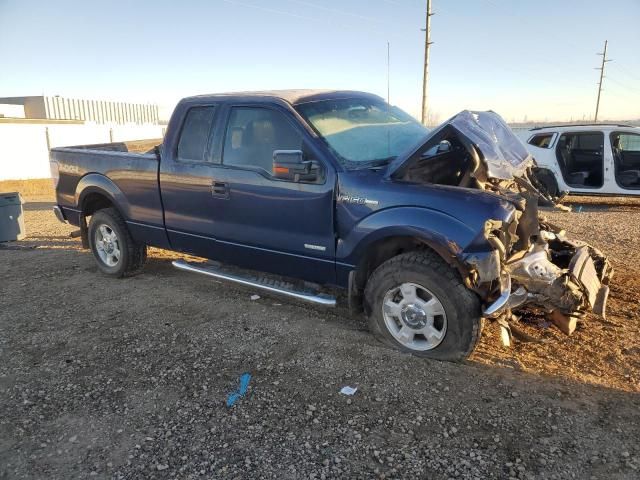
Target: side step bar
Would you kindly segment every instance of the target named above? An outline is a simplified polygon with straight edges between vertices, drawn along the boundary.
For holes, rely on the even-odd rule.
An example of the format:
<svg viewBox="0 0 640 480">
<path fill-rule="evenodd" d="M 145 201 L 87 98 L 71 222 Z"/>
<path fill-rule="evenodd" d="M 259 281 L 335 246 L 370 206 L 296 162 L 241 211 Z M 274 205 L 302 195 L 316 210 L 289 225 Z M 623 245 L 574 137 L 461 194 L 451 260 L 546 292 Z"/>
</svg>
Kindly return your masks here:
<svg viewBox="0 0 640 480">
<path fill-rule="evenodd" d="M 174 260 L 171 265 L 181 270 L 202 274 L 216 278 L 233 282 L 243 285 L 253 287 L 305 301 L 325 306 L 335 307 L 336 303 L 336 299 L 329 295 L 321 293 L 316 293 L 297 288 L 293 285 L 282 282 L 275 281 L 269 277 L 252 275 L 248 273 L 244 274 L 240 271 L 230 272 L 218 267 L 205 263 L 191 263 L 180 260 Z"/>
</svg>

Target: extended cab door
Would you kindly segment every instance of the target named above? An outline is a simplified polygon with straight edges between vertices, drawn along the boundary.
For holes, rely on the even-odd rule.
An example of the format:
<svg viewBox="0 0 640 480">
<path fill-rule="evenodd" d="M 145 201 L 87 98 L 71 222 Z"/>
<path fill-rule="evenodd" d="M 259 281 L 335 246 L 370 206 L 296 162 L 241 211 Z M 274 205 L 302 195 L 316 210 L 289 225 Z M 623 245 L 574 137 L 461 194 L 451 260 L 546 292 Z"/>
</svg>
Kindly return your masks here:
<svg viewBox="0 0 640 480">
<path fill-rule="evenodd" d="M 171 246 L 175 250 L 210 258 L 218 258 L 220 254 L 216 240 L 216 229 L 213 212 L 220 207 L 216 197 L 212 196 L 216 154 L 215 147 L 217 139 L 222 138 L 222 118 L 220 106 L 216 104 L 202 105 L 190 105 L 179 104 L 174 115 L 178 120 L 169 127 L 179 130 L 174 134 L 166 136 L 175 142 L 166 144 L 161 156 L 160 173 L 159 180 L 167 233 Z"/>
<path fill-rule="evenodd" d="M 311 137 L 292 114 L 280 106 L 254 105 L 228 105 L 220 103 L 211 105 L 179 105 L 175 114 L 180 120 L 169 127 L 179 129 L 173 136 L 175 145 L 167 145 L 162 155 L 160 181 L 166 228 L 173 249 L 260 271 L 265 271 L 321 283 L 335 283 L 334 187 L 336 176 L 330 162 L 323 159 Z M 304 150 L 305 157 L 319 162 L 319 174 L 315 180 L 297 182 L 277 179 L 272 176 L 273 152 L 279 150 Z"/>
<path fill-rule="evenodd" d="M 311 137 L 291 112 L 279 105 L 260 104 L 228 104 L 221 155 L 221 163 L 214 168 L 214 183 L 220 186 L 220 193 L 214 193 L 215 208 L 211 209 L 210 216 L 224 261 L 244 267 L 286 275 L 320 283 L 333 283 L 335 279 L 334 188 L 336 175 L 329 162 L 322 158 Z M 302 150 L 306 159 L 315 160 L 319 166 L 317 177 L 313 180 L 293 181 L 278 179 L 273 176 L 273 155 L 275 150 Z"/>
</svg>

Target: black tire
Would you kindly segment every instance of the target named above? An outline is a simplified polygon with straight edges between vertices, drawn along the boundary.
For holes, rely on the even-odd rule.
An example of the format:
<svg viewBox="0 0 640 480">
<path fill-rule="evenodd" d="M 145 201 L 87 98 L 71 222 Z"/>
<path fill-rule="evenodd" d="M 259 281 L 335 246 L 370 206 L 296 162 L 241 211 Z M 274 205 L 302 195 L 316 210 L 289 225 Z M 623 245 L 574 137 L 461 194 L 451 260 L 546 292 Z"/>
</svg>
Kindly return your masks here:
<svg viewBox="0 0 640 480">
<path fill-rule="evenodd" d="M 544 169 L 540 169 L 535 172 L 535 175 L 538 181 L 542 186 L 550 197 L 555 198 L 559 196 L 559 190 L 558 185 L 556 179 L 554 175 L 551 171 Z"/>
<path fill-rule="evenodd" d="M 479 340 L 483 325 L 479 298 L 463 284 L 458 272 L 450 266 L 434 252 L 426 251 L 416 251 L 398 255 L 380 265 L 369 278 L 365 290 L 365 310 L 368 316 L 369 327 L 374 336 L 387 345 L 418 356 L 457 362 L 465 360 L 474 350 Z M 429 350 L 417 350 L 408 348 L 394 337 L 385 323 L 383 312 L 383 302 L 386 294 L 406 283 L 416 284 L 430 291 L 440 303 L 446 315 L 446 328 L 444 336 L 438 345 Z"/>
<path fill-rule="evenodd" d="M 143 266 L 146 261 L 147 255 L 146 245 L 136 243 L 131 236 L 122 217 L 116 209 L 112 208 L 107 208 L 98 211 L 93 214 L 91 218 L 88 230 L 88 236 L 89 244 L 99 269 L 105 274 L 115 277 L 119 277 L 130 276 L 138 272 Z M 118 259 L 113 265 L 108 264 L 101 256 L 98 238 L 97 235 L 101 226 L 105 226 L 115 234 L 116 239 L 113 243 L 119 252 Z"/>
</svg>

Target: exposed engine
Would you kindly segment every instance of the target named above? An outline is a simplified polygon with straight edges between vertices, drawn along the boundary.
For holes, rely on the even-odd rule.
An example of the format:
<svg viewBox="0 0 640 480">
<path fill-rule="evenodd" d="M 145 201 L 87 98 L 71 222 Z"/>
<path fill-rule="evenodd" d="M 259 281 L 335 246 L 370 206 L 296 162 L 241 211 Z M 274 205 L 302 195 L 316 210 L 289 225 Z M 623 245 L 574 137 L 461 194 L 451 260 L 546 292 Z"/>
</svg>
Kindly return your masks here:
<svg viewBox="0 0 640 480">
<path fill-rule="evenodd" d="M 402 173 L 401 178 L 406 181 L 431 183 L 479 189 L 501 196 L 515 207 L 512 216 L 506 221 L 491 220 L 485 224 L 485 239 L 495 250 L 491 257 L 469 258 L 470 267 L 468 285 L 487 300 L 485 317 L 498 319 L 503 327 L 511 333 L 509 323 L 513 318 L 513 311 L 527 307 L 534 307 L 547 313 L 550 319 L 565 333 L 572 333 L 577 319 L 590 311 L 604 317 L 609 289 L 608 284 L 613 272 L 611 265 L 601 252 L 584 242 L 568 239 L 563 229 L 548 222 L 538 209 L 538 204 L 563 209 L 541 188 L 531 170 L 536 166 L 530 157 L 517 158 L 518 162 L 509 163 L 510 155 L 520 153 L 518 141 L 502 124 L 491 125 L 493 131 L 487 128 L 487 117 L 481 129 L 474 132 L 472 112 L 465 112 L 464 123 L 456 117 L 442 128 L 435 137 L 437 144 L 426 144 Z M 487 136 L 487 131 L 497 132 L 496 137 Z"/>
</svg>

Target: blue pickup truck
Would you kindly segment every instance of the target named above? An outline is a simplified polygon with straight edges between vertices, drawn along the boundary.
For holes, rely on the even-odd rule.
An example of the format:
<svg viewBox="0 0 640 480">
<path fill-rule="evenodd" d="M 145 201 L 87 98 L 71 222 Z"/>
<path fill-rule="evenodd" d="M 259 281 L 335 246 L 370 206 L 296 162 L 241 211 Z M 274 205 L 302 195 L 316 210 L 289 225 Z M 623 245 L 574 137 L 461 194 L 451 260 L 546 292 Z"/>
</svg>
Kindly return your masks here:
<svg viewBox="0 0 640 480">
<path fill-rule="evenodd" d="M 137 272 L 145 262 L 147 245 L 182 252 L 209 260 L 201 262 L 174 261 L 178 268 L 329 306 L 336 305 L 335 293 L 342 289 L 352 312 L 365 312 L 373 335 L 389 345 L 420 356 L 456 361 L 466 358 L 476 346 L 485 319 L 495 319 L 508 333 L 517 311 L 532 307 L 567 322 L 591 311 L 604 316 L 611 268 L 606 258 L 590 245 L 567 238 L 563 230 L 545 221 L 538 211 L 539 192 L 532 174 L 533 160 L 502 119 L 493 112 L 462 112 L 432 131 L 375 95 L 360 92 L 295 90 L 208 95 L 185 98 L 177 105 L 161 144 L 117 143 L 51 149 L 50 161 L 58 199 L 54 211 L 58 219 L 79 227 L 84 248 L 90 248 L 102 273 L 121 278 Z"/>
</svg>

